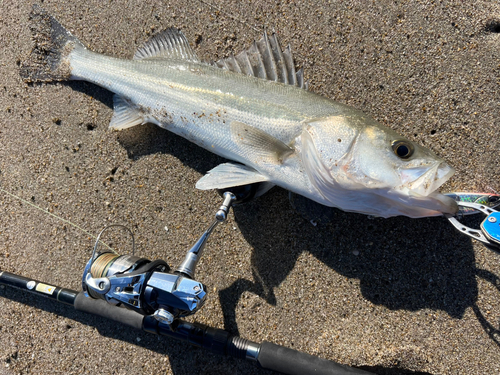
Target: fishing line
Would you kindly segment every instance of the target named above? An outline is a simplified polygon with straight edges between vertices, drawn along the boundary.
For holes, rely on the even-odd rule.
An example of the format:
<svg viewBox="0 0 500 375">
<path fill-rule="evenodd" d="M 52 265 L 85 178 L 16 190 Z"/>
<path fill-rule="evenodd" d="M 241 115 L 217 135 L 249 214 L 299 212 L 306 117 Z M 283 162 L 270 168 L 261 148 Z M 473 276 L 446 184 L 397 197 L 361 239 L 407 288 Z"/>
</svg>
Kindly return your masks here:
<svg viewBox="0 0 500 375">
<path fill-rule="evenodd" d="M 91 234 L 91 233 L 77 225 L 57 215 L 52 213 L 46 209 L 43 208 L 38 206 L 37 205 L 22 198 L 13 194 L 2 188 L 0 188 L 0 192 L 1 191 L 12 197 L 21 201 L 24 203 L 29 205 L 55 218 L 80 230 L 81 231 L 99 242 L 99 238 Z M 100 241 L 100 243 L 116 254 L 116 251 L 104 242 Z"/>
<path fill-rule="evenodd" d="M 257 28 L 244 20 L 234 16 L 228 12 L 225 11 L 207 1 L 201 0 L 198 1 L 205 5 L 223 14 L 232 19 L 237 21 L 254 30 L 259 32 L 263 30 Z"/>
</svg>

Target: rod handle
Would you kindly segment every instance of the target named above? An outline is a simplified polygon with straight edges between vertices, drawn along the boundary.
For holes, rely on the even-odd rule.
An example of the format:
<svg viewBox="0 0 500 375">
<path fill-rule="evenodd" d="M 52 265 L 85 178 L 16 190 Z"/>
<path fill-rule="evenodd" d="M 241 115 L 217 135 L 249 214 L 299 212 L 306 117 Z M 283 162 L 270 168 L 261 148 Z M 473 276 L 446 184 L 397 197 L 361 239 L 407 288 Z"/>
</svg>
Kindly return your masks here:
<svg viewBox="0 0 500 375">
<path fill-rule="evenodd" d="M 106 318 L 113 321 L 126 325 L 133 328 L 141 330 L 143 322 L 144 316 L 134 311 L 112 305 L 101 299 L 94 299 L 86 297 L 84 293 L 80 292 L 75 299 L 74 306 L 77 311 L 80 311 Z"/>
<path fill-rule="evenodd" d="M 324 375 L 367 375 L 372 373 L 359 369 L 342 365 L 337 363 L 301 352 L 265 341 L 260 346 L 260 350 L 257 359 L 258 365 L 263 368 L 291 375 L 303 375 L 307 374 Z"/>
</svg>

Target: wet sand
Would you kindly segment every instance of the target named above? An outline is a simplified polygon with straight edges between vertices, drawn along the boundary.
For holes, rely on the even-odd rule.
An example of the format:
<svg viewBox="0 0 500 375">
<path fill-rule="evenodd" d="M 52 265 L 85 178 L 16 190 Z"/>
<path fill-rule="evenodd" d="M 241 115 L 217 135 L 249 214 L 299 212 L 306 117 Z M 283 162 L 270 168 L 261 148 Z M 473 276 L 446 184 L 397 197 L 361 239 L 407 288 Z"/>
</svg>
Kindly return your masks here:
<svg viewBox="0 0 500 375">
<path fill-rule="evenodd" d="M 338 211 L 330 224 L 314 226 L 293 211 L 284 190 L 276 188 L 263 197 L 235 209 L 227 223 L 219 227 L 208 244 L 196 277 L 208 286 L 210 292 L 206 305 L 191 320 L 222 328 L 258 343 L 265 340 L 381 374 L 500 374 L 500 255 L 457 233 L 443 218 L 413 219 L 404 218 L 378 219 Z M 147 2 L 43 1 L 43 5 L 93 51 L 130 59 L 138 46 L 155 33 L 172 25 L 182 29 L 201 59 L 210 61 L 241 51 L 262 35 L 263 27 L 278 31 L 282 45 L 292 44 L 297 66 L 303 66 L 311 90 L 370 113 L 374 118 L 433 150 L 456 168 L 456 175 L 443 187 L 443 191 L 500 192 L 500 96 L 500 5 L 495 1 L 377 1 L 341 1 L 300 4 L 203 0 Z M 195 181 L 223 160 L 151 124 L 116 133 L 106 129 L 112 115 L 112 94 L 92 84 L 80 82 L 27 85 L 19 77 L 19 63 L 32 47 L 28 19 L 32 2 L 3 2 L 0 18 L 1 51 L 0 60 L 0 188 L 41 207 L 95 235 L 106 225 L 121 222 L 135 231 L 138 255 L 151 259 L 163 258 L 174 268 L 211 220 L 221 200 L 215 192 L 197 191 Z M 268 374 L 249 363 L 220 357 L 175 341 L 133 331 L 20 292 L 0 288 L 0 374 L 245 374 Z M 0 196 L 0 269 L 79 290 L 81 275 L 94 243 L 90 235 L 2 192 Z M 126 234 L 118 232 L 110 239 L 123 254 L 131 250 Z"/>
</svg>

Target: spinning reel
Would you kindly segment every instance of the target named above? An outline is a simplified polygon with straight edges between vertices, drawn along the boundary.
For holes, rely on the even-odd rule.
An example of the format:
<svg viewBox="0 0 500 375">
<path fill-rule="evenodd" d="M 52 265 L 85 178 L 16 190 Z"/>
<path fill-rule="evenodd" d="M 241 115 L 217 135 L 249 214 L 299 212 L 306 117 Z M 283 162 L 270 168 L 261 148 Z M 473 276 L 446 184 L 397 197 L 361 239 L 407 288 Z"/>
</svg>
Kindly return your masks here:
<svg viewBox="0 0 500 375">
<path fill-rule="evenodd" d="M 104 300 L 113 305 L 121 305 L 144 315 L 151 315 L 158 321 L 175 329 L 172 325 L 176 319 L 194 314 L 204 303 L 207 295 L 206 288 L 202 283 L 194 280 L 195 269 L 207 241 L 212 232 L 218 224 L 225 221 L 231 206 L 237 199 L 236 195 L 231 192 L 223 193 L 224 201 L 215 215 L 215 219 L 209 227 L 187 253 L 185 259 L 177 269 L 172 273 L 164 260 L 152 261 L 132 255 L 120 255 L 110 252 L 97 253 L 97 248 L 100 236 L 108 227 L 101 232 L 96 242 L 93 253 L 85 268 L 82 279 L 83 290 L 87 297 Z"/>
</svg>

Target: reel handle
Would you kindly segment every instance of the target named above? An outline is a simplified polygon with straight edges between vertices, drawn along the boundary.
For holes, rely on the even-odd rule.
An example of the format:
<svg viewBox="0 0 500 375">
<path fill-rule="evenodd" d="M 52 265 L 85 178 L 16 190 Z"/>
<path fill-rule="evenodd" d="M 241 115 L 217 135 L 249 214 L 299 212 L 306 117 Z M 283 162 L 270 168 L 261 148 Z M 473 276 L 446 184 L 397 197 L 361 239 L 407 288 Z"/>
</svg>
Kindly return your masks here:
<svg viewBox="0 0 500 375">
<path fill-rule="evenodd" d="M 232 205 L 236 200 L 236 196 L 230 192 L 225 192 L 223 195 L 224 199 L 223 203 L 220 207 L 215 216 L 215 219 L 209 227 L 187 253 L 184 260 L 176 270 L 177 273 L 183 274 L 190 278 L 194 278 L 195 270 L 204 249 L 207 241 L 215 228 L 220 223 L 226 221 L 229 210 Z"/>
</svg>

